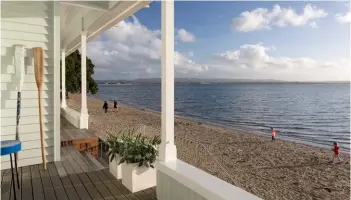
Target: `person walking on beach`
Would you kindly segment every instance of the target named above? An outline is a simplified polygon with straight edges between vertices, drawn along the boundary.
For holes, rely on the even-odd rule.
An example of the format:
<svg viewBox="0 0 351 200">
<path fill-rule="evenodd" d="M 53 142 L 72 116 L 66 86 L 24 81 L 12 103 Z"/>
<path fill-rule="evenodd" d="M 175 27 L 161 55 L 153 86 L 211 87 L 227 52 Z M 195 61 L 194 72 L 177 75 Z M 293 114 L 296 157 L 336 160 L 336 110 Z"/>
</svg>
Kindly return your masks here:
<svg viewBox="0 0 351 200">
<path fill-rule="evenodd" d="M 107 113 L 108 107 L 108 105 L 106 101 L 104 101 L 103 108 L 105 111 L 105 113 Z"/>
<path fill-rule="evenodd" d="M 332 164 L 337 156 L 338 159 L 340 163 L 342 161 L 340 157 L 340 149 L 337 142 L 335 142 L 334 141 L 332 150 L 334 153 L 333 160 L 331 162 Z"/>
<path fill-rule="evenodd" d="M 275 141 L 276 132 L 274 128 L 272 127 L 271 126 L 272 140 L 273 141 Z"/>
<path fill-rule="evenodd" d="M 114 109 L 116 109 L 118 113 L 117 101 L 115 99 L 114 102 Z"/>
</svg>

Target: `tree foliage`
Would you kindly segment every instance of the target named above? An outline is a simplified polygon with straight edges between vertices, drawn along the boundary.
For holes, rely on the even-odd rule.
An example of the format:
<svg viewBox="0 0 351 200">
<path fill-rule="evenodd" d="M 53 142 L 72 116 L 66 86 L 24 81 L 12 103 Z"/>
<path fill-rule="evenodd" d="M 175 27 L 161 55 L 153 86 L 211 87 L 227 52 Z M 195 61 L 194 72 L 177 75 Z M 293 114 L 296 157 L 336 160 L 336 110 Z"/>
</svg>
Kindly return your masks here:
<svg viewBox="0 0 351 200">
<path fill-rule="evenodd" d="M 77 49 L 76 51 L 67 56 L 65 62 L 66 60 L 66 91 L 74 93 L 76 93 L 80 92 L 81 86 L 81 55 Z M 94 68 L 95 66 L 89 58 L 87 57 L 86 63 L 87 71 L 87 92 L 91 93 L 92 94 L 96 94 L 98 91 L 98 86 L 96 82 L 93 78 L 92 76 L 94 73 Z"/>
</svg>

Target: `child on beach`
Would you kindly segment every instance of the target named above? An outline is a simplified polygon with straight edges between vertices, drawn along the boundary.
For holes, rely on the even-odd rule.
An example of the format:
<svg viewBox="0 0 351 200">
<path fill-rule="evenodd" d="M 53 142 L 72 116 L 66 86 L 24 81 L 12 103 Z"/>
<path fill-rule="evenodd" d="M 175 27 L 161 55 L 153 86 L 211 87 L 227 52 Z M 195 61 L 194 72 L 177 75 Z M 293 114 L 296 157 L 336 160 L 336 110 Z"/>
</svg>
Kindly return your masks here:
<svg viewBox="0 0 351 200">
<path fill-rule="evenodd" d="M 271 126 L 272 140 L 273 141 L 275 141 L 276 132 L 274 128 L 272 127 Z"/>
<path fill-rule="evenodd" d="M 114 100 L 114 110 L 115 108 L 118 112 L 117 102 L 118 101 Z"/>
<path fill-rule="evenodd" d="M 340 155 L 340 149 L 337 142 L 335 142 L 334 141 L 332 150 L 334 153 L 333 160 L 331 162 L 332 164 L 337 156 L 338 159 L 340 163 L 342 161 L 339 155 Z"/>
<path fill-rule="evenodd" d="M 103 108 L 105 111 L 105 113 L 107 113 L 108 107 L 108 105 L 106 101 L 104 101 Z"/>
</svg>

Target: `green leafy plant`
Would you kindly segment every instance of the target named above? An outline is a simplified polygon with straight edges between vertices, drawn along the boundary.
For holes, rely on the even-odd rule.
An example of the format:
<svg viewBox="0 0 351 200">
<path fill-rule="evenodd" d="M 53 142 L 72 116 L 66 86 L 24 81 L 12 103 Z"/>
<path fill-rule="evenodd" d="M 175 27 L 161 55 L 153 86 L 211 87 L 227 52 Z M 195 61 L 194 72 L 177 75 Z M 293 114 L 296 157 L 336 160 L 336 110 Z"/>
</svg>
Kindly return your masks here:
<svg viewBox="0 0 351 200">
<path fill-rule="evenodd" d="M 111 162 L 115 159 L 116 155 L 121 155 L 121 152 L 123 152 L 125 147 L 124 143 L 128 142 L 132 139 L 132 135 L 135 133 L 135 129 L 130 129 L 127 131 L 121 130 L 116 134 L 111 134 L 109 133 L 107 137 L 108 153 L 109 159 L 110 157 L 110 162 Z"/>
<path fill-rule="evenodd" d="M 127 134 L 122 134 L 118 141 L 122 141 L 119 144 L 118 154 L 122 157 L 118 164 L 126 163 L 131 164 L 137 163 L 139 167 L 143 166 L 148 168 L 150 167 L 154 168 L 154 164 L 157 158 L 158 154 L 158 147 L 161 142 L 160 136 L 156 136 L 152 138 L 147 137 L 140 134 L 133 134 L 136 132 L 132 131 Z"/>
</svg>

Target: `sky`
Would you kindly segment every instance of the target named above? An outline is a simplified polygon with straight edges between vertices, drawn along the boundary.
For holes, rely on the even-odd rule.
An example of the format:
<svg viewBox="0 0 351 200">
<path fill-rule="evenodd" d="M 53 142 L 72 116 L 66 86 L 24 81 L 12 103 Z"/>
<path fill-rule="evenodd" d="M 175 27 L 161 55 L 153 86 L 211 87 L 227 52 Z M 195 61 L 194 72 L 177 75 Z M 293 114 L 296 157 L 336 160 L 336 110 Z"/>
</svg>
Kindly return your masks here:
<svg viewBox="0 0 351 200">
<path fill-rule="evenodd" d="M 350 6 L 347 2 L 249 2 L 193 2 L 177 1 L 175 7 L 175 78 L 207 78 L 246 79 L 271 79 L 293 81 L 341 81 L 350 80 L 350 23 L 351 19 Z M 95 71 L 94 78 L 100 80 L 136 79 L 141 78 L 160 78 L 161 74 L 161 2 L 151 2 L 150 7 L 143 9 L 104 33 L 95 40 L 88 43 L 87 54 L 92 60 L 95 65 Z"/>
</svg>

